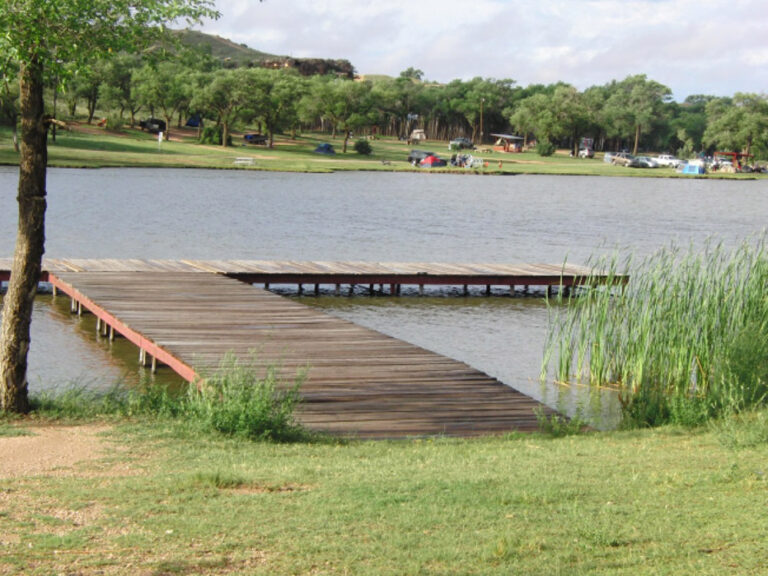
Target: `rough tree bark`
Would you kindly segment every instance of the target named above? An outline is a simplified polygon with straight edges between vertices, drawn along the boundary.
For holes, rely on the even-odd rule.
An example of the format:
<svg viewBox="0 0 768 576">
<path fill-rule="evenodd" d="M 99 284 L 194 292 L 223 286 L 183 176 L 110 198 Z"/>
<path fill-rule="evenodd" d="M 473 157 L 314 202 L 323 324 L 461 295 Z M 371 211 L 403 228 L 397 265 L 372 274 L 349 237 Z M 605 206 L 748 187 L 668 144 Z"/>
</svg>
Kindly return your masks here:
<svg viewBox="0 0 768 576">
<path fill-rule="evenodd" d="M 0 354 L 0 407 L 3 411 L 23 413 L 29 410 L 26 379 L 27 355 L 30 344 L 30 324 L 33 305 L 41 270 L 45 236 L 44 227 L 46 204 L 47 124 L 44 112 L 43 91 L 43 68 L 40 62 L 34 59 L 28 63 L 22 63 L 20 74 L 21 146 L 19 182 L 17 202 L 19 213 L 17 238 L 9 287 L 3 303 L 2 332 Z"/>
</svg>

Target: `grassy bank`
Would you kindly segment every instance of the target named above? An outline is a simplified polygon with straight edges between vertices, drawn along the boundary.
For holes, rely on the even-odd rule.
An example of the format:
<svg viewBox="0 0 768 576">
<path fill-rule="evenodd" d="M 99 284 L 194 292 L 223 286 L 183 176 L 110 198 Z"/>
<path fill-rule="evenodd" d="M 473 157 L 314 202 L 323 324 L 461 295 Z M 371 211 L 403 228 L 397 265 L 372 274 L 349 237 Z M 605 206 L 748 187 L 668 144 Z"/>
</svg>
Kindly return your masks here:
<svg viewBox="0 0 768 576">
<path fill-rule="evenodd" d="M 228 148 L 198 144 L 195 139 L 196 133 L 193 129 L 172 129 L 170 142 L 158 143 L 157 137 L 128 128 L 117 134 L 103 129 L 76 125 L 69 131 L 59 131 L 55 142 L 49 141 L 49 165 L 57 167 L 92 168 L 107 167 L 156 167 L 263 170 L 300 172 L 363 171 L 383 171 L 506 174 L 553 174 L 648 177 L 691 177 L 678 175 L 671 169 L 631 169 L 603 163 L 600 157 L 593 159 L 570 158 L 564 151 L 546 158 L 533 153 L 511 154 L 486 150 L 474 152 L 475 156 L 483 158 L 488 165 L 474 170 L 459 168 L 422 169 L 411 166 L 406 159 L 409 151 L 414 148 L 432 151 L 444 158 L 451 158 L 446 142 L 430 141 L 411 146 L 406 143 L 392 139 L 372 140 L 373 155 L 363 157 L 352 150 L 352 140 L 346 154 L 341 154 L 342 140 L 323 135 L 309 134 L 296 139 L 278 136 L 274 148 L 239 145 L 241 138 L 235 135 L 236 145 Z M 0 164 L 13 165 L 18 163 L 18 155 L 12 150 L 10 130 L 0 127 Z M 338 153 L 334 156 L 323 156 L 312 152 L 320 142 L 331 142 Z M 745 174 L 719 174 L 705 176 L 709 178 L 752 179 L 766 176 Z M 249 158 L 253 164 L 235 166 L 236 158 Z"/>
<path fill-rule="evenodd" d="M 650 431 L 618 432 L 553 439 L 537 435 L 467 440 L 274 444 L 203 435 L 156 420 L 118 423 L 107 437 L 103 457 L 69 472 L 0 480 L 0 574 L 353 574 L 357 575 L 444 574 L 628 574 L 761 574 L 767 557 L 765 501 L 768 494 L 766 436 L 768 420 L 758 415 L 759 425 L 739 423 L 696 433 L 667 428 Z M 763 437 L 755 443 L 754 430 L 761 429 Z"/>
</svg>

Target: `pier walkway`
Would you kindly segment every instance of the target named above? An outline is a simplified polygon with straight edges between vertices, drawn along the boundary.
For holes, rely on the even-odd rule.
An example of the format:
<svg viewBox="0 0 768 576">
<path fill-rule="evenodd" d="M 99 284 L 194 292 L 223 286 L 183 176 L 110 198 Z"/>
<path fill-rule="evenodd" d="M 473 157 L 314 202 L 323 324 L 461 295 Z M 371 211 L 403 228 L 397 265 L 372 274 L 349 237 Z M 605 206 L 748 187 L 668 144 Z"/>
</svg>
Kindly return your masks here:
<svg viewBox="0 0 768 576">
<path fill-rule="evenodd" d="M 316 292 L 321 285 L 333 285 L 338 293 L 342 286 L 386 286 L 391 294 L 399 294 L 402 285 L 416 286 L 421 290 L 426 286 L 463 286 L 466 293 L 469 286 L 485 286 L 487 294 L 495 286 L 527 288 L 533 286 L 551 289 L 558 286 L 569 287 L 578 284 L 594 272 L 589 268 L 576 265 L 527 264 L 513 265 L 505 264 L 391 263 L 312 261 L 216 260 L 72 259 L 45 259 L 43 265 L 44 272 L 142 272 L 159 271 L 217 273 L 250 283 L 264 285 L 268 288 L 271 284 L 295 284 L 301 293 L 305 285 L 313 286 Z M 12 260 L 0 258 L 0 281 L 8 281 Z M 613 278 L 617 283 L 625 278 Z M 592 280 L 601 281 L 599 276 Z"/>
<path fill-rule="evenodd" d="M 473 435 L 536 430 L 536 408 L 551 413 L 544 405 L 465 364 L 327 314 L 265 290 L 219 274 L 170 270 L 150 271 L 55 272 L 48 270 L 46 279 L 73 299 L 73 309 L 90 311 L 97 316 L 98 329 L 126 337 L 138 347 L 141 361 L 161 361 L 189 381 L 215 370 L 223 356 L 230 352 L 244 359 L 254 351 L 259 362 L 281 365 L 284 377 L 291 381 L 298 370 L 308 369 L 308 377 L 302 387 L 303 404 L 298 417 L 308 428 L 344 435 L 375 438 L 429 435 Z"/>
<path fill-rule="evenodd" d="M 72 298 L 73 310 L 91 312 L 97 316 L 97 329 L 113 337 L 120 334 L 138 347 L 140 362 L 166 365 L 189 382 L 215 370 L 227 352 L 244 358 L 254 353 L 261 363 L 282 366 L 283 376 L 291 382 L 297 371 L 308 369 L 299 419 L 311 429 L 362 437 L 391 437 L 429 435 L 472 435 L 537 429 L 536 411 L 553 412 L 531 398 L 462 363 L 324 313 L 250 284 L 285 284 L 314 285 L 316 293 L 321 284 L 334 286 L 339 293 L 341 286 L 388 286 L 390 294 L 399 294 L 401 285 L 416 285 L 468 286 L 505 286 L 513 290 L 516 286 L 567 287 L 582 284 L 588 276 L 594 281 L 626 282 L 626 278 L 602 278 L 591 275 L 591 270 L 581 266 L 415 263 L 321 262 L 236 260 L 44 259 L 42 279 Z M 9 280 L 12 260 L 0 258 L 0 282 Z"/>
</svg>

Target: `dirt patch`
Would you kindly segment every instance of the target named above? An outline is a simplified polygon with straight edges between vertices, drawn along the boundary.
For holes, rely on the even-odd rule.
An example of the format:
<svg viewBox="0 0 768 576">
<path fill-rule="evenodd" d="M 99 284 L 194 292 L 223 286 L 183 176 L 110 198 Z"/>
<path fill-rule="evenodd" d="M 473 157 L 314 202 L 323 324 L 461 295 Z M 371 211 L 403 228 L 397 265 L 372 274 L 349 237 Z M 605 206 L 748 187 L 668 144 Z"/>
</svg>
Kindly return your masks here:
<svg viewBox="0 0 768 576">
<path fill-rule="evenodd" d="M 0 478 L 12 478 L 44 474 L 55 475 L 71 475 L 75 473 L 73 469 L 76 465 L 102 457 L 107 447 L 106 440 L 100 435 L 110 428 L 103 425 L 85 425 L 81 426 L 49 426 L 28 428 L 30 435 L 22 436 L 0 437 Z"/>
</svg>

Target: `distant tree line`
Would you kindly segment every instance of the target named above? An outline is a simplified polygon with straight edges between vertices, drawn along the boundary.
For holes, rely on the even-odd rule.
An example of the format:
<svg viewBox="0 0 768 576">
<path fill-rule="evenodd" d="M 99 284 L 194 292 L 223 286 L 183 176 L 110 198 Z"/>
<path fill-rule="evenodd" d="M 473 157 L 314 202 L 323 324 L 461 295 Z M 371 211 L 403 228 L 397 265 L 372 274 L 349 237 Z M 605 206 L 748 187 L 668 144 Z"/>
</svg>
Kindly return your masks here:
<svg viewBox="0 0 768 576">
<path fill-rule="evenodd" d="M 753 153 L 760 158 L 768 158 L 768 98 L 763 94 L 737 93 L 731 97 L 696 95 L 676 103 L 669 88 L 643 75 L 633 75 L 582 91 L 566 83 L 520 87 L 512 79 L 476 78 L 441 84 L 425 81 L 421 71 L 410 67 L 397 77 L 350 78 L 350 70 L 343 66 L 338 69 L 307 60 L 312 66 L 301 68 L 302 61 L 268 67 L 230 67 L 202 51 L 188 50 L 171 54 L 158 50 L 145 55 L 126 54 L 73 69 L 63 84 L 55 77 L 47 78 L 49 108 L 58 100 L 56 115 L 74 117 L 79 108 L 87 110 L 86 122 L 93 122 L 97 110 L 109 117 L 108 125 L 136 125 L 139 118 L 149 116 L 164 118 L 170 133 L 192 116 L 201 118 L 204 125 L 216 127 L 225 146 L 234 127 L 256 127 L 268 135 L 271 146 L 274 134 L 315 130 L 346 136 L 351 132 L 407 138 L 414 128 L 424 129 L 431 140 L 467 136 L 477 143 L 491 143 L 493 133 L 511 133 L 536 142 L 576 151 L 583 138 L 591 139 L 596 150 L 666 151 L 690 158 L 693 154 L 727 150 Z M 16 68 L 10 60 L 2 68 L 0 91 L 0 122 L 15 128 L 19 120 Z"/>
</svg>

